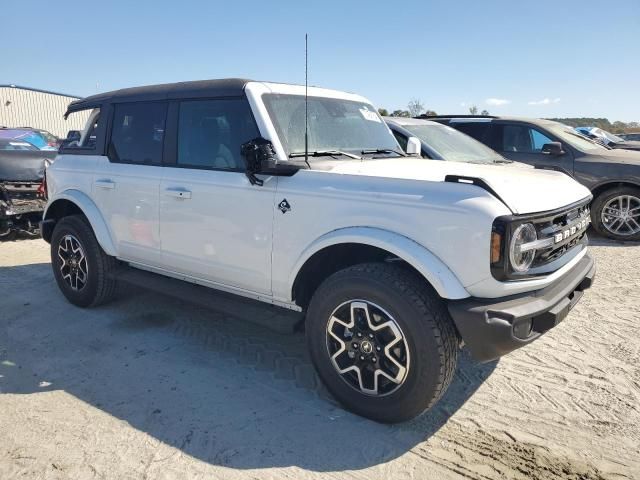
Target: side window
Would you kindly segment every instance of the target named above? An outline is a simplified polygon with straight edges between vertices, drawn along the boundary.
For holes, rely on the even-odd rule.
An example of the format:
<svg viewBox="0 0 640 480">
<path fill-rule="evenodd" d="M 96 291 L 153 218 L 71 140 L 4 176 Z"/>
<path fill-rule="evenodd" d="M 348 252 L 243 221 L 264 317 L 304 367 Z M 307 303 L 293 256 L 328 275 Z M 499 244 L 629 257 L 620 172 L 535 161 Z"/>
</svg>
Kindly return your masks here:
<svg viewBox="0 0 640 480">
<path fill-rule="evenodd" d="M 461 123 L 453 122 L 448 125 L 464 133 L 481 142 L 486 143 L 485 137 L 489 126 L 489 122 L 479 122 Z"/>
<path fill-rule="evenodd" d="M 553 141 L 540 132 L 530 127 L 523 125 L 503 125 L 502 151 L 507 152 L 530 153 L 540 153 L 544 144 L 552 142 Z"/>
<path fill-rule="evenodd" d="M 177 165 L 186 167 L 231 170 L 244 170 L 245 164 L 241 154 L 241 145 L 257 137 L 259 133 L 249 106 L 245 99 L 220 99 L 218 100 L 194 100 L 181 102 L 179 110 Z"/>
<path fill-rule="evenodd" d="M 402 150 L 406 152 L 408 140 L 408 138 L 404 135 L 396 131 L 392 130 L 392 132 L 397 141 L 402 149 Z"/>
<path fill-rule="evenodd" d="M 80 124 L 82 117 L 86 118 L 82 122 L 82 130 L 77 130 L 73 129 L 69 131 L 66 138 L 61 141 L 61 148 L 65 149 L 68 153 L 73 153 L 73 150 L 95 150 L 97 146 L 97 140 L 98 134 L 104 130 L 101 124 L 101 108 L 96 108 L 90 111 L 85 110 L 72 113 L 70 119 L 76 126 Z M 81 137 L 85 130 L 87 131 L 84 137 Z"/>
<path fill-rule="evenodd" d="M 109 159 L 116 162 L 142 164 L 161 164 L 162 158 L 167 106 L 164 102 L 115 104 L 111 138 L 108 149 Z"/>
</svg>

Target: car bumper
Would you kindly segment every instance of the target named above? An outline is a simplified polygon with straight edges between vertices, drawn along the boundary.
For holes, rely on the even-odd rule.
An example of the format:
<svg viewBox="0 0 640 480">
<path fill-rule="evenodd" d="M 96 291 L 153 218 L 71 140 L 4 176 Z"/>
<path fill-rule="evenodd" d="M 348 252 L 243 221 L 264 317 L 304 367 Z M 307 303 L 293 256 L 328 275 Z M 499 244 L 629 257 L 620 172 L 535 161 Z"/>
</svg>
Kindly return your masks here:
<svg viewBox="0 0 640 480">
<path fill-rule="evenodd" d="M 457 328 L 474 359 L 483 362 L 495 359 L 532 342 L 562 321 L 581 298 L 584 291 L 592 285 L 596 271 L 595 263 L 592 257 L 587 253 L 568 274 L 549 286 L 537 291 L 495 299 L 472 298 L 450 301 L 448 308 Z"/>
</svg>

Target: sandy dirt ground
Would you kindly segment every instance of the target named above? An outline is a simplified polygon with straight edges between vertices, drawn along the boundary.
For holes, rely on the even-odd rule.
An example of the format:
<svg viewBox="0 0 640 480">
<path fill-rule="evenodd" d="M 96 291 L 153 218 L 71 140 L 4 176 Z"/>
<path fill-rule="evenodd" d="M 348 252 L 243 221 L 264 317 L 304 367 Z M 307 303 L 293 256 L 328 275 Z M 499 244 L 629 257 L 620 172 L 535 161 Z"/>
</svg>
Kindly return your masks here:
<svg viewBox="0 0 640 480">
<path fill-rule="evenodd" d="M 56 287 L 50 270 L 48 247 L 41 239 L 0 243 L 0 479 L 129 479 L 154 478 L 295 479 L 320 478 L 397 479 L 628 479 L 640 477 L 640 245 L 624 245 L 595 238 L 592 249 L 599 265 L 595 285 L 564 322 L 536 343 L 489 364 L 477 365 L 463 354 L 452 388 L 431 412 L 411 422 L 392 426 L 377 424 L 343 411 L 320 386 L 305 352 L 303 336 L 276 333 L 244 320 L 151 292 L 128 288 L 112 304 L 87 311 L 68 305 Z"/>
</svg>

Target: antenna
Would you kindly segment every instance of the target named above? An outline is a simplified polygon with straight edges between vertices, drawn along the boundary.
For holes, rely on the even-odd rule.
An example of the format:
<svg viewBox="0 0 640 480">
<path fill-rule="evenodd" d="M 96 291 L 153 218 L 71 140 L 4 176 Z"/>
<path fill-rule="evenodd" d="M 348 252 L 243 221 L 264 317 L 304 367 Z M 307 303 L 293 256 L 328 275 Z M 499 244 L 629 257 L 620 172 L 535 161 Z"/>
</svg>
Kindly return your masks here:
<svg viewBox="0 0 640 480">
<path fill-rule="evenodd" d="M 308 167 L 309 166 L 308 159 L 308 35 L 309 34 L 305 33 L 305 161 Z"/>
</svg>

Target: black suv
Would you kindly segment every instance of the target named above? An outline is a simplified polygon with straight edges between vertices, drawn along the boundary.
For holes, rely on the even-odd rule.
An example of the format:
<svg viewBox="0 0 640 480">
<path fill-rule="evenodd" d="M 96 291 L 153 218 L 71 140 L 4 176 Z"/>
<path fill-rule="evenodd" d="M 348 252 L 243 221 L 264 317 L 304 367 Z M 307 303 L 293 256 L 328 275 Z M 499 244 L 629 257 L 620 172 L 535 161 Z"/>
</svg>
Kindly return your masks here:
<svg viewBox="0 0 640 480">
<path fill-rule="evenodd" d="M 611 149 L 595 142 L 577 132 L 573 128 L 557 122 L 540 119 L 464 115 L 454 116 L 421 117 L 448 125 L 484 143 L 508 159 L 533 165 L 537 167 L 557 170 L 567 173 L 592 191 L 594 198 L 591 207 L 591 217 L 594 228 L 603 235 L 620 240 L 640 240 L 640 152 L 620 149 Z"/>
</svg>

